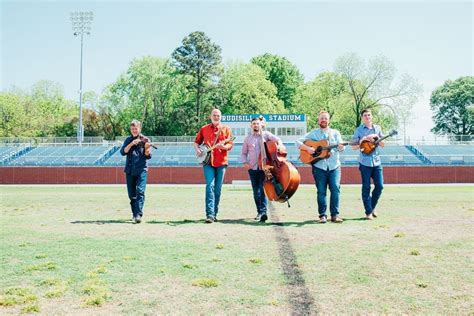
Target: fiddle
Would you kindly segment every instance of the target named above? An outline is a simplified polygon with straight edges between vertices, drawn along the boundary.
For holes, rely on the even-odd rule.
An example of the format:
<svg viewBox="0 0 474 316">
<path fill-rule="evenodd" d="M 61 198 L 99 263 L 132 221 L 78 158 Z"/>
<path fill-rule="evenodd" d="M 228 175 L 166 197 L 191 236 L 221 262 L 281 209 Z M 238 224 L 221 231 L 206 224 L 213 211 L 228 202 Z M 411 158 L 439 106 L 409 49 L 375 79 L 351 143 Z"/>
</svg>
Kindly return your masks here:
<svg viewBox="0 0 474 316">
<path fill-rule="evenodd" d="M 150 139 L 141 134 L 136 138 L 134 138 L 140 140 L 139 144 L 143 144 L 143 145 L 145 148 L 150 147 L 154 147 L 152 148 L 157 149 L 157 146 L 152 143 L 151 143 Z"/>
</svg>

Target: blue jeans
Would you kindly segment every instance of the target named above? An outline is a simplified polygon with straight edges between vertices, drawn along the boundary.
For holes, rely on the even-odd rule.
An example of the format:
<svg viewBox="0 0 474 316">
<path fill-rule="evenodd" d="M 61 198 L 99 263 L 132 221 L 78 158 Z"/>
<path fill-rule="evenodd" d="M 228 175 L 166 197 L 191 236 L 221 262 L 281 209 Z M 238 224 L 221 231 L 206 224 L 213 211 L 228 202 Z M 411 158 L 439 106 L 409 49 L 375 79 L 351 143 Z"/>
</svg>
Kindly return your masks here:
<svg viewBox="0 0 474 316">
<path fill-rule="evenodd" d="M 265 176 L 264 171 L 260 170 L 252 170 L 252 169 L 248 171 L 251 182 L 255 204 L 257 208 L 257 213 L 261 215 L 267 213 L 267 203 L 268 205 L 267 199 L 265 195 L 264 188 Z"/>
<path fill-rule="evenodd" d="M 370 167 L 360 164 L 359 165 L 359 169 L 361 174 L 362 182 L 362 199 L 364 206 L 366 215 L 372 214 L 382 193 L 383 187 L 383 171 L 382 166 Z M 374 187 L 372 194 L 370 194 L 371 184 L 371 178 L 373 179 Z"/>
<path fill-rule="evenodd" d="M 206 217 L 210 217 L 215 218 L 217 217 L 222 186 L 226 169 L 226 166 L 214 167 L 206 164 L 203 168 L 206 185 L 206 196 L 205 200 L 206 212 Z"/>
<path fill-rule="evenodd" d="M 145 193 L 147 177 L 148 172 L 145 169 L 136 176 L 131 175 L 126 173 L 126 178 L 128 194 L 130 201 L 131 208 L 133 217 L 143 216 L 143 208 L 145 200 Z"/>
<path fill-rule="evenodd" d="M 341 171 L 340 167 L 333 170 L 323 170 L 314 166 L 313 165 L 312 170 L 313 176 L 317 190 L 317 199 L 319 216 L 326 216 L 327 202 L 326 198 L 327 194 L 327 189 L 328 185 L 331 193 L 330 198 L 330 213 L 333 218 L 339 214 L 339 203 L 340 187 Z"/>
</svg>

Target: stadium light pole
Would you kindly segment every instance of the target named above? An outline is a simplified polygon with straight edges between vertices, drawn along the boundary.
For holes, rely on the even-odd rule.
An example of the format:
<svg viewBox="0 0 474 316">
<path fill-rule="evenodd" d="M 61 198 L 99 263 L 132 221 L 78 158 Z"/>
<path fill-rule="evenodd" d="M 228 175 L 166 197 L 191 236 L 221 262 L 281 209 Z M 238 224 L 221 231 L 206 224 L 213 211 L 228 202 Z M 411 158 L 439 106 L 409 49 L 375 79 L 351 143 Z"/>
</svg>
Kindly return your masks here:
<svg viewBox="0 0 474 316">
<path fill-rule="evenodd" d="M 71 13 L 70 17 L 72 24 L 73 36 L 80 36 L 81 42 L 80 68 L 80 78 L 79 101 L 79 107 L 80 105 L 79 114 L 79 122 L 77 134 L 78 141 L 81 146 L 83 141 L 84 135 L 84 131 L 82 121 L 82 82 L 83 84 L 82 75 L 83 53 L 83 42 L 84 34 L 90 35 L 92 21 L 93 19 L 93 11 L 77 11 Z"/>
</svg>

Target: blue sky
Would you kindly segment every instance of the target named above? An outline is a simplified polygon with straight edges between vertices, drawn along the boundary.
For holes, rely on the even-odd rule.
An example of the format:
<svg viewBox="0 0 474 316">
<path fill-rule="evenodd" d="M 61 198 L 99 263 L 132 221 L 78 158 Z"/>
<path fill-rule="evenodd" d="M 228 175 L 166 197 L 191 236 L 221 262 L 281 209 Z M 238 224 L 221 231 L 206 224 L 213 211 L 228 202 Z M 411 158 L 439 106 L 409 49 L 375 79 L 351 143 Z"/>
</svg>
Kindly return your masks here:
<svg viewBox="0 0 474 316">
<path fill-rule="evenodd" d="M 71 11 L 90 10 L 94 12 L 92 34 L 85 39 L 84 56 L 84 90 L 100 91 L 124 72 L 132 59 L 147 55 L 168 57 L 186 35 L 195 30 L 203 31 L 216 43 L 221 46 L 224 61 L 236 60 L 247 61 L 253 56 L 268 52 L 288 57 L 301 71 L 308 81 L 322 71 L 333 69 L 335 58 L 347 52 L 355 52 L 366 58 L 382 54 L 393 61 L 399 73 L 409 73 L 423 84 L 425 92 L 414 112 L 415 123 L 408 129 L 414 136 L 426 135 L 432 126 L 429 99 L 430 92 L 446 80 L 473 74 L 473 18 L 474 10 L 472 2 L 439 1 L 395 2 L 388 1 L 264 2 L 196 2 L 170 2 L 150 1 L 146 2 L 86 1 L 3 1 L 1 3 L 1 70 L 0 85 L 2 90 L 7 90 L 13 85 L 26 89 L 39 80 L 46 79 L 61 83 L 68 98 L 78 99 L 80 42 L 72 34 L 69 16 Z"/>
</svg>

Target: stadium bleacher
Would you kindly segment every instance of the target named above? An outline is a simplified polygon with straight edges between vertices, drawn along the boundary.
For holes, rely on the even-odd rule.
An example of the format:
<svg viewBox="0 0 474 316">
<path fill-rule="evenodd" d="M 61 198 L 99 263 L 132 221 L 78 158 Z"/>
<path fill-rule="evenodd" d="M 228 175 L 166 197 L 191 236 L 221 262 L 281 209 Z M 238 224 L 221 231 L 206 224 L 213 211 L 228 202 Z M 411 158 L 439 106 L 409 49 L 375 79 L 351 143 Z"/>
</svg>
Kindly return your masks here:
<svg viewBox="0 0 474 316">
<path fill-rule="evenodd" d="M 88 144 L 87 146 L 42 144 L 35 146 L 30 145 L 18 146 L 0 145 L 0 165 L 7 166 L 123 166 L 126 158 L 119 153 L 120 146 L 115 144 Z M 452 165 L 457 164 L 474 165 L 474 147 L 469 145 L 431 145 L 407 146 L 392 144 L 381 149 L 381 158 L 384 165 Z M 152 158 L 149 162 L 149 166 L 197 166 L 192 143 L 164 143 L 152 152 Z M 358 165 L 358 153 L 347 146 L 345 151 L 341 153 L 340 157 L 342 165 Z M 242 144 L 236 143 L 229 155 L 229 166 L 239 166 Z M 299 151 L 294 143 L 286 143 L 289 160 L 298 165 L 303 165 L 299 160 Z"/>
<path fill-rule="evenodd" d="M 474 164 L 474 146 L 470 145 L 421 145 L 417 146 L 418 150 L 431 161 L 432 164 L 440 164 L 444 165 L 449 164 Z"/>
<path fill-rule="evenodd" d="M 96 165 L 105 154 L 113 150 L 114 146 L 103 146 L 99 145 L 97 146 L 39 146 L 12 160 L 7 164 L 14 166 L 73 166 Z"/>
</svg>

